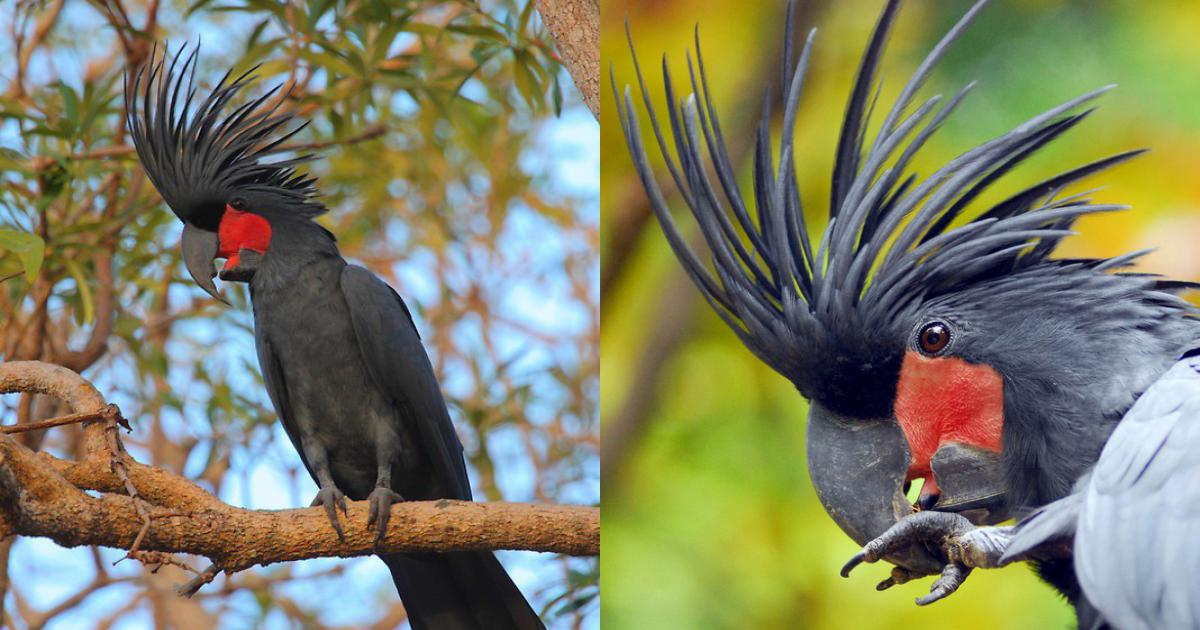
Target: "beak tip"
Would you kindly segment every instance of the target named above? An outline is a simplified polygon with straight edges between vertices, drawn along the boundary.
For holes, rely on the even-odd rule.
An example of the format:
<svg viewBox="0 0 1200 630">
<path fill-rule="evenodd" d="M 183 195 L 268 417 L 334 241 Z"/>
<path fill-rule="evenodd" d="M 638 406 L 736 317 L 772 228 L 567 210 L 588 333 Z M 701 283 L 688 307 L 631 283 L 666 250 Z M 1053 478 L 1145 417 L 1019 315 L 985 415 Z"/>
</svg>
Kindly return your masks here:
<svg viewBox="0 0 1200 630">
<path fill-rule="evenodd" d="M 181 245 L 185 266 L 195 282 L 209 295 L 226 305 L 230 304 L 217 290 L 214 279 L 217 275 L 212 263 L 218 251 L 218 237 L 217 233 L 204 230 L 186 222 L 181 239 Z"/>
</svg>

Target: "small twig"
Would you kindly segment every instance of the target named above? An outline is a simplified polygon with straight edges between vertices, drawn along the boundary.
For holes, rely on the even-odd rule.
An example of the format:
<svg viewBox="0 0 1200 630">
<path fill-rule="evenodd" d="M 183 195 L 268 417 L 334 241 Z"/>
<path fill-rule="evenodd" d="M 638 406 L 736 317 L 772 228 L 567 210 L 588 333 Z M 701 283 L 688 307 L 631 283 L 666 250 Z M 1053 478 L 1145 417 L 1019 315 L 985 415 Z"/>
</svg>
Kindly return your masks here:
<svg viewBox="0 0 1200 630">
<path fill-rule="evenodd" d="M 117 431 L 118 425 L 130 430 L 129 423 L 125 421 L 116 405 L 109 404 L 100 412 L 106 422 L 105 430 L 110 458 L 110 469 L 118 478 L 132 501 L 136 512 L 142 521 L 142 526 L 129 549 L 127 557 L 139 551 L 142 543 L 152 524 L 152 520 L 148 510 L 149 504 L 143 500 L 129 477 L 124 461 L 126 453 Z"/>
<path fill-rule="evenodd" d="M 212 582 L 220 571 L 219 567 L 215 564 L 211 564 L 208 568 L 201 572 L 196 577 L 177 588 L 177 594 L 190 598 L 194 595 L 204 586 Z"/>
<path fill-rule="evenodd" d="M 201 572 L 182 561 L 177 559 L 172 555 L 166 552 L 138 550 L 136 551 L 131 551 L 119 560 L 113 563 L 115 564 L 127 559 L 134 559 L 144 564 L 151 573 L 156 573 L 164 566 L 174 566 L 191 573 L 201 575 Z"/>
<path fill-rule="evenodd" d="M 144 563 L 148 562 L 144 558 L 152 554 L 162 554 L 170 558 L 169 554 L 155 551 L 144 551 L 139 548 L 150 529 L 150 525 L 153 518 L 164 518 L 181 516 L 185 518 L 188 514 L 181 512 L 175 512 L 161 513 L 151 516 L 146 509 L 147 502 L 139 498 L 135 498 L 135 508 L 139 506 L 143 509 L 138 512 L 146 517 L 143 524 L 126 554 L 121 558 L 113 562 L 114 566 L 127 559 L 138 559 Z M 178 561 L 168 560 L 170 561 L 156 561 L 158 565 L 167 564 L 173 564 L 186 568 L 193 572 L 197 572 Z M 156 567 L 152 572 L 157 571 Z"/>
<path fill-rule="evenodd" d="M 108 409 L 103 409 L 97 412 L 72 414 L 29 423 L 0 426 L 0 434 L 17 434 L 60 426 L 104 419 Z M 115 407 L 113 404 L 108 406 Z"/>
<path fill-rule="evenodd" d="M 140 500 L 135 498 L 135 507 L 139 515 L 143 517 L 143 524 L 142 526 L 124 557 L 113 562 L 114 566 L 126 558 L 135 557 L 135 554 L 142 553 L 140 547 L 147 533 L 149 532 L 152 520 L 144 506 Z M 149 554 L 155 552 L 145 552 Z"/>
</svg>

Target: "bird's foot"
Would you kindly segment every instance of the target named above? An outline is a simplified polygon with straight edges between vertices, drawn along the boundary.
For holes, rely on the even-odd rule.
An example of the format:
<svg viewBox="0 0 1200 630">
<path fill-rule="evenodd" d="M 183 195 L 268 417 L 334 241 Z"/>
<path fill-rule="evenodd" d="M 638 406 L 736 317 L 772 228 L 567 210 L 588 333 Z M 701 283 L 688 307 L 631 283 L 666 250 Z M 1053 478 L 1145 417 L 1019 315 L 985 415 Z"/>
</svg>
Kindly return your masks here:
<svg viewBox="0 0 1200 630">
<path fill-rule="evenodd" d="M 345 541 L 344 533 L 337 516 L 337 507 L 342 510 L 343 515 L 348 515 L 348 510 L 345 495 L 334 486 L 328 486 L 320 489 L 310 506 L 323 506 L 335 532 L 337 533 L 339 540 Z"/>
<path fill-rule="evenodd" d="M 922 545 L 940 554 L 944 564 L 940 575 L 931 587 L 929 594 L 917 599 L 916 604 L 924 606 L 954 593 L 974 568 L 994 568 L 1002 565 L 1000 560 L 1007 545 L 1010 527 L 976 527 L 964 516 L 950 512 L 925 511 L 906 516 L 878 537 L 868 543 L 846 563 L 840 574 L 846 578 L 854 568 L 863 562 L 872 563 L 915 545 Z M 891 576 L 878 584 L 876 589 L 883 590 L 925 575 L 895 566 Z"/>
<path fill-rule="evenodd" d="M 389 488 L 382 486 L 376 486 L 368 498 L 369 503 L 368 530 L 376 529 L 375 545 L 379 544 L 385 536 L 391 513 L 390 508 L 393 504 L 404 501 L 402 496 Z"/>
</svg>

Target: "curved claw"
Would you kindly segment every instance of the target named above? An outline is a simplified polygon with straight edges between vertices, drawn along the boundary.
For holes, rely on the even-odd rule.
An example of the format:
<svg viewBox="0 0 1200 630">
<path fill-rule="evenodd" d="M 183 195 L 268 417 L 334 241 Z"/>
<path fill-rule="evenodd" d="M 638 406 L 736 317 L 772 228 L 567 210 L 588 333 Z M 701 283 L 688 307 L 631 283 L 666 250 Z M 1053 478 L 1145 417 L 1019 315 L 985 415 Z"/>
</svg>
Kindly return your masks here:
<svg viewBox="0 0 1200 630">
<path fill-rule="evenodd" d="M 973 569 L 958 563 L 949 563 L 944 567 L 940 576 L 931 587 L 928 595 L 915 599 L 917 606 L 924 606 L 944 598 L 955 592 L 962 584 Z"/>
<path fill-rule="evenodd" d="M 930 589 L 930 593 L 916 600 L 917 605 L 924 606 L 944 598 L 956 591 L 971 572 L 973 562 L 984 562 L 993 555 L 998 556 L 1002 549 L 993 545 L 988 537 L 978 535 L 985 530 L 977 530 L 965 517 L 956 513 L 929 511 L 910 515 L 899 521 L 878 537 L 869 542 L 842 567 L 841 575 L 846 578 L 854 568 L 863 563 L 873 563 L 916 544 L 922 544 L 937 548 L 940 552 L 944 563 L 939 576 Z M 881 591 L 926 575 L 896 565 L 890 576 L 877 584 L 876 589 Z M 992 566 L 985 563 L 977 566 Z"/>
<path fill-rule="evenodd" d="M 903 584 L 918 578 L 923 577 L 927 574 L 910 570 L 899 566 L 893 567 L 891 575 L 876 585 L 876 590 L 881 591 L 886 590 L 896 585 Z"/>
<path fill-rule="evenodd" d="M 876 560 L 867 560 L 867 549 L 865 548 L 855 554 L 845 563 L 840 571 L 840 575 L 844 578 L 848 578 L 852 570 L 864 562 L 872 563 Z"/>
<path fill-rule="evenodd" d="M 947 512 L 928 511 L 915 513 L 900 520 L 879 536 L 869 542 L 843 566 L 841 573 L 842 577 L 848 577 L 851 570 L 863 562 L 872 563 L 919 542 L 931 541 L 940 544 L 951 537 L 971 531 L 974 527 L 966 518 L 959 514 Z"/>
<path fill-rule="evenodd" d="M 331 487 L 321 488 L 311 503 L 309 507 L 319 506 L 323 506 L 335 532 L 340 540 L 344 542 L 345 538 L 344 533 L 337 516 L 337 508 L 341 509 L 344 515 L 348 515 L 348 508 L 344 494 L 335 487 Z"/>
<path fill-rule="evenodd" d="M 385 536 L 391 513 L 390 506 L 405 500 L 402 496 L 389 488 L 377 486 L 368 497 L 369 509 L 367 528 L 376 530 L 375 545 L 379 544 Z"/>
</svg>

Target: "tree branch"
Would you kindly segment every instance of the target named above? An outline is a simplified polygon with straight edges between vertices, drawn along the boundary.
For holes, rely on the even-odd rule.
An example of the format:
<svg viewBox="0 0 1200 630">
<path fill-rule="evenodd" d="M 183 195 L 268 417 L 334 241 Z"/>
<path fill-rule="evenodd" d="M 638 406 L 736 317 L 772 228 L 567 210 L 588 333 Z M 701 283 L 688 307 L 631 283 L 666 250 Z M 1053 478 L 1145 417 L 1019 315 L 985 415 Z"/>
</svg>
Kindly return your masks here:
<svg viewBox="0 0 1200 630">
<path fill-rule="evenodd" d="M 87 381 L 67 368 L 38 361 L 13 361 L 0 364 L 0 394 L 20 392 L 36 393 L 52 396 L 66 403 L 74 414 L 97 414 L 97 418 L 84 423 L 83 453 L 86 460 L 98 460 L 107 453 L 103 419 L 106 402 L 96 389 Z"/>
<path fill-rule="evenodd" d="M 536 6 L 543 22 L 553 35 L 566 67 L 589 110 L 599 120 L 600 36 L 600 16 L 598 0 L 536 0 Z"/>
<path fill-rule="evenodd" d="M 70 424 L 119 418 L 119 412 L 115 405 L 109 405 L 104 409 L 98 412 L 90 412 L 73 414 L 31 422 L 0 426 L 0 434 L 16 434 L 46 429 Z M 118 420 L 124 427 L 129 428 L 123 420 Z"/>
<path fill-rule="evenodd" d="M 321 507 L 290 510 L 249 510 L 230 506 L 182 476 L 134 461 L 118 444 L 110 459 L 92 457 L 78 463 L 31 451 L 8 435 L 0 435 L 0 536 L 22 535 L 47 537 L 64 546 L 97 545 L 143 552 L 188 553 L 209 557 L 221 571 L 235 572 L 257 565 L 319 557 L 351 557 L 386 552 L 436 552 L 507 549 L 549 552 L 583 556 L 599 554 L 599 509 L 592 507 L 456 501 L 447 500 L 400 503 L 392 507 L 391 528 L 377 546 L 374 532 L 367 529 L 367 502 L 352 502 L 344 523 L 345 541 L 339 541 Z M 88 381 L 63 367 L 33 361 L 0 364 L 0 392 L 29 391 L 61 397 L 77 414 L 94 413 L 102 417 L 109 408 Z M 108 431 L 108 439 L 115 440 L 115 432 Z M 129 494 L 136 487 L 136 499 Z"/>
</svg>

